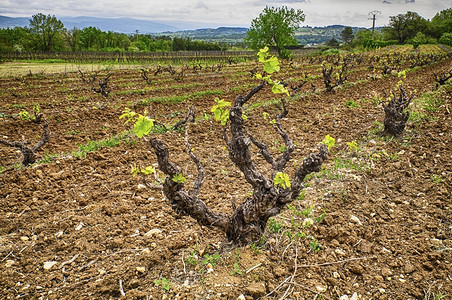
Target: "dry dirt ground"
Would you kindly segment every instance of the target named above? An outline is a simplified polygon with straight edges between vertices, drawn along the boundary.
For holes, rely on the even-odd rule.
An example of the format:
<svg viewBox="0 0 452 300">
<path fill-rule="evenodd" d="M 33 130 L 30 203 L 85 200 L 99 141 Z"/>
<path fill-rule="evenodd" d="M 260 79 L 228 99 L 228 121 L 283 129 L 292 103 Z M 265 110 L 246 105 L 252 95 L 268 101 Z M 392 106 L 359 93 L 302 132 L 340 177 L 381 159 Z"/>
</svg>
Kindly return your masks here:
<svg viewBox="0 0 452 300">
<path fill-rule="evenodd" d="M 249 75 L 254 63 L 225 66 L 220 70 L 203 69 L 196 75 L 194 71 L 176 80 L 169 74 L 150 75 L 150 83 L 141 80 L 139 71 L 112 71 L 108 100 L 93 92 L 77 73 L 1 78 L 0 139 L 36 143 L 43 134 L 42 125 L 21 119 L 17 114 L 38 104 L 51 132 L 51 140 L 38 151 L 38 164 L 20 168 L 21 152 L 0 144 L 0 298 L 11 299 L 286 299 L 446 299 L 452 298 L 451 99 L 451 84 L 434 91 L 433 73 L 446 73 L 452 66 L 450 58 L 439 63 L 412 70 L 403 78 L 405 91 L 416 92 L 411 108 L 412 116 L 403 135 L 397 138 L 380 137 L 384 115 L 381 103 L 401 80 L 396 75 L 372 78 L 367 68 L 357 69 L 346 84 L 329 93 L 319 90 L 312 94 L 307 86 L 288 103 L 289 113 L 283 124 L 296 144 L 296 150 L 286 172 L 290 174 L 308 153 L 313 152 L 328 133 L 337 140 L 322 171 L 306 179 L 305 193 L 271 221 L 262 240 L 246 247 L 227 248 L 224 232 L 198 225 L 192 218 L 175 214 L 159 189 L 144 186 L 142 176 L 131 176 L 131 165 L 156 166 L 156 159 L 148 143 L 126 132 L 131 128 L 118 118 L 126 106 L 140 113 L 147 109 L 159 123 L 173 124 L 185 116 L 188 99 L 197 112 L 197 121 L 188 127 L 190 142 L 205 167 L 205 181 L 199 196 L 213 209 L 231 213 L 233 201 L 240 203 L 252 190 L 229 159 L 222 136 L 222 128 L 209 115 L 216 96 L 231 101 L 257 83 Z M 253 99 L 247 109 L 249 132 L 268 145 L 275 155 L 284 150 L 284 144 L 264 114 L 275 115 L 279 110 L 277 99 L 267 88 Z M 196 169 L 185 152 L 183 131 L 155 133 L 168 144 L 171 159 L 183 167 L 188 186 L 196 179 Z M 301 62 L 292 69 L 285 64 L 281 77 L 301 78 Z M 265 171 L 269 167 L 255 149 L 255 162 Z M 161 179 L 158 173 L 144 178 L 151 186 Z M 316 78 L 316 87 L 322 87 L 321 78 Z M 97 76 L 103 80 L 107 70 Z"/>
</svg>

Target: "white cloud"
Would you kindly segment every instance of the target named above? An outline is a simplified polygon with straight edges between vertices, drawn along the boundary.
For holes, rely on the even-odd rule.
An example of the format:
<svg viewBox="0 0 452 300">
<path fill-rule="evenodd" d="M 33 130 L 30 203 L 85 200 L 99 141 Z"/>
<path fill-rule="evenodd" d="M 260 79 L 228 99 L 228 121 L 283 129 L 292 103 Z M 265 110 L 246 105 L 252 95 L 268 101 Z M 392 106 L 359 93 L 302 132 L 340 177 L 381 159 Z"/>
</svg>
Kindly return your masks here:
<svg viewBox="0 0 452 300">
<path fill-rule="evenodd" d="M 195 7 L 197 9 L 204 9 L 208 10 L 210 8 L 203 2 L 201 1 L 197 3 Z"/>
</svg>

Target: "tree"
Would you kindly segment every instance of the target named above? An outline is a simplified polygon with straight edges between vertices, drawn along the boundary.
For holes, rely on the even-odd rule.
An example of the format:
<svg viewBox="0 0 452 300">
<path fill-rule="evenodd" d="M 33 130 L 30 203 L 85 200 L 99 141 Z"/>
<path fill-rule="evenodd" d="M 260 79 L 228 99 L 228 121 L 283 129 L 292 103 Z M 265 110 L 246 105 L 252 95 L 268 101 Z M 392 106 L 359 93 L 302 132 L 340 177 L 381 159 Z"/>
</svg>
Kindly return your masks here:
<svg viewBox="0 0 452 300">
<path fill-rule="evenodd" d="M 418 32 L 414 38 L 409 41 L 410 43 L 414 45 L 415 48 L 422 44 L 436 44 L 437 42 L 438 41 L 434 38 L 426 36 L 424 33 L 420 32 Z"/>
<path fill-rule="evenodd" d="M 75 51 L 78 50 L 79 46 L 79 43 L 80 31 L 78 28 L 74 27 L 74 28 L 70 30 L 64 29 L 63 34 L 65 40 L 67 45 L 71 50 L 71 51 Z"/>
<path fill-rule="evenodd" d="M 60 34 L 64 28 L 63 23 L 54 16 L 46 15 L 39 13 L 31 17 L 33 18 L 29 20 L 29 22 L 31 33 L 35 34 L 37 39 L 36 42 L 36 49 L 44 51 L 49 51 L 53 50 L 55 40 Z"/>
<path fill-rule="evenodd" d="M 426 32 L 428 28 L 428 21 L 417 14 L 417 13 L 408 11 L 406 14 L 400 14 L 396 16 L 391 16 L 390 21 L 388 27 L 383 28 L 386 40 L 398 40 L 402 45 L 406 40 L 414 38 L 418 32 Z"/>
<path fill-rule="evenodd" d="M 19 27 L 10 28 L 0 29 L 0 51 L 18 51 L 29 50 L 30 46 L 30 34 L 25 28 Z"/>
<path fill-rule="evenodd" d="M 439 41 L 440 43 L 445 45 L 452 46 L 452 33 L 445 33 L 440 37 Z"/>
<path fill-rule="evenodd" d="M 277 8 L 267 6 L 257 18 L 253 19 L 245 41 L 250 47 L 256 51 L 267 46 L 276 50 L 281 58 L 288 58 L 290 53 L 285 47 L 288 45 L 296 45 L 297 41 L 294 37 L 295 30 L 299 28 L 299 24 L 305 20 L 305 16 L 303 11 L 290 8 L 285 6 Z"/>
<path fill-rule="evenodd" d="M 338 48 L 340 45 L 338 41 L 334 38 L 333 38 L 329 41 L 328 41 L 325 43 L 327 47 L 328 46 L 334 48 Z"/>
<path fill-rule="evenodd" d="M 81 46 L 83 50 L 87 50 L 91 51 L 96 50 L 100 50 L 103 46 L 105 44 L 105 40 L 104 37 L 105 33 L 99 29 L 100 28 L 90 26 L 90 27 L 83 28 L 80 32 L 79 41 L 80 39 Z"/>
<path fill-rule="evenodd" d="M 354 36 L 353 31 L 351 27 L 348 26 L 344 28 L 344 29 L 340 34 L 342 39 L 346 44 L 350 44 L 353 40 Z"/>
<path fill-rule="evenodd" d="M 431 33 L 435 38 L 439 38 L 445 33 L 452 33 L 452 8 L 449 8 L 438 13 L 432 18 L 431 22 L 432 26 Z"/>
</svg>

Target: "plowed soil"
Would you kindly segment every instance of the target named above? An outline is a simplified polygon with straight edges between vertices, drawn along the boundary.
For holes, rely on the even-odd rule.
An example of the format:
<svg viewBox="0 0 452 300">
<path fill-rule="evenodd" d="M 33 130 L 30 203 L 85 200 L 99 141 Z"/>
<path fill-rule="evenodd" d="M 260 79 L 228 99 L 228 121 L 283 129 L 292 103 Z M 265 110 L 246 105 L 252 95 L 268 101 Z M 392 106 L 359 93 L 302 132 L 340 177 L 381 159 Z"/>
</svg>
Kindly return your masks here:
<svg viewBox="0 0 452 300">
<path fill-rule="evenodd" d="M 175 213 L 157 187 L 160 174 L 145 177 L 131 175 L 131 165 L 156 167 L 156 158 L 147 142 L 132 135 L 119 117 L 125 107 L 141 113 L 146 111 L 161 124 L 174 124 L 185 116 L 189 100 L 198 117 L 188 128 L 190 143 L 205 167 L 205 180 L 199 197 L 215 210 L 232 213 L 234 200 L 239 205 L 252 191 L 237 168 L 229 161 L 221 127 L 210 115 L 215 96 L 230 101 L 249 90 L 256 82 L 249 74 L 255 63 L 225 65 L 219 70 L 186 71 L 183 77 L 151 73 L 147 84 L 136 70 L 101 71 L 95 82 L 112 72 L 109 84 L 111 91 L 107 99 L 93 92 L 77 73 L 39 74 L 1 79 L 0 140 L 27 142 L 32 146 L 42 138 L 42 124 L 20 119 L 19 112 L 32 109 L 38 103 L 51 132 L 51 140 L 37 152 L 38 162 L 28 167 L 20 167 L 21 150 L 0 145 L 0 298 L 52 299 L 341 299 L 444 299 L 452 297 L 451 99 L 451 84 L 434 91 L 433 72 L 444 75 L 452 66 L 451 58 L 407 72 L 403 87 L 409 93 L 416 93 L 410 109 L 415 112 L 402 136 L 393 138 L 379 136 L 384 115 L 380 99 L 387 98 L 401 79 L 395 75 L 374 77 L 365 65 L 356 66 L 347 83 L 328 93 L 322 90 L 322 77 L 315 79 L 316 93 L 307 85 L 288 102 L 289 115 L 282 123 L 297 146 L 286 172 L 290 175 L 306 155 L 315 150 L 328 133 L 337 140 L 322 171 L 306 179 L 305 193 L 271 221 L 262 240 L 246 247 L 229 248 L 224 232 L 198 225 L 192 218 Z M 284 151 L 283 140 L 264 116 L 274 116 L 281 108 L 268 87 L 252 99 L 247 110 L 249 132 L 268 145 L 275 156 Z M 197 177 L 196 168 L 185 152 L 184 130 L 155 133 L 168 144 L 171 159 L 182 166 L 189 187 Z M 291 66 L 283 64 L 281 77 L 295 82 L 301 78 L 306 64 L 297 62 Z M 263 172 L 270 168 L 254 148 L 256 162 Z M 424 93 L 433 93 L 431 107 L 420 100 Z M 346 144 L 354 141 L 357 147 L 353 149 Z"/>
</svg>

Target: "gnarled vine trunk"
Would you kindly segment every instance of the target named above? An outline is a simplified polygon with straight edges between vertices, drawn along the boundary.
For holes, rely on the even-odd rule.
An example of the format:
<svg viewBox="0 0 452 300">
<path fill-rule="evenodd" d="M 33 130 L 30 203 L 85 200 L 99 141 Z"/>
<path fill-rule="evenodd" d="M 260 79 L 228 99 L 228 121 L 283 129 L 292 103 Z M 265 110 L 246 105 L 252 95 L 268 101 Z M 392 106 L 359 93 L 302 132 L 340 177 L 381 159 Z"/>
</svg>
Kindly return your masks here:
<svg viewBox="0 0 452 300">
<path fill-rule="evenodd" d="M 407 109 L 411 101 L 412 96 L 407 96 L 402 86 L 399 86 L 400 93 L 398 98 L 394 93 L 391 100 L 383 106 L 385 114 L 384 121 L 384 129 L 382 135 L 398 136 L 403 133 L 410 115 L 410 113 Z"/>
<path fill-rule="evenodd" d="M 161 140 L 153 138 L 149 141 L 157 156 L 159 168 L 168 176 L 163 185 L 163 192 L 170 202 L 174 210 L 185 215 L 191 216 L 201 224 L 218 227 L 225 232 L 229 241 L 236 245 L 243 245 L 258 241 L 264 232 L 268 219 L 280 213 L 281 209 L 297 197 L 303 187 L 302 182 L 306 175 L 319 171 L 323 162 L 328 155 L 327 147 L 322 145 L 318 153 L 309 155 L 291 178 L 291 188 L 283 188 L 274 184 L 273 179 L 278 172 L 282 172 L 290 158 L 295 146 L 281 125 L 281 119 L 286 116 L 288 112 L 283 100 L 283 111 L 275 117 L 275 127 L 283 139 L 286 145 L 286 151 L 276 159 L 271 155 L 265 144 L 259 142 L 246 130 L 242 113 L 243 106 L 250 98 L 264 87 L 263 81 L 246 95 L 237 97 L 233 106 L 230 110 L 229 134 L 225 128 L 224 136 L 228 149 L 230 158 L 244 175 L 246 180 L 253 188 L 253 196 L 248 198 L 229 215 L 213 211 L 201 200 L 196 197 L 202 183 L 203 177 L 203 168 L 196 156 L 191 152 L 191 148 L 186 135 L 186 142 L 189 155 L 198 167 L 198 177 L 191 192 L 185 191 L 184 183 L 173 181 L 174 176 L 182 172 L 181 168 L 169 160 L 168 149 Z M 268 178 L 257 169 L 253 161 L 249 147 L 252 143 L 258 147 L 262 155 L 271 166 L 273 171 L 272 178 Z"/>
<path fill-rule="evenodd" d="M 20 149 L 23 156 L 22 163 L 25 166 L 32 164 L 36 161 L 36 154 L 35 154 L 43 145 L 49 141 L 50 137 L 50 133 L 48 129 L 48 125 L 46 122 L 43 126 L 43 136 L 39 142 L 35 145 L 32 147 L 28 146 L 28 144 L 26 141 L 20 142 L 17 141 L 11 142 L 4 140 L 0 139 L 0 144 L 3 144 L 11 147 L 15 147 Z"/>
</svg>

